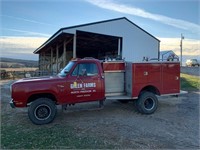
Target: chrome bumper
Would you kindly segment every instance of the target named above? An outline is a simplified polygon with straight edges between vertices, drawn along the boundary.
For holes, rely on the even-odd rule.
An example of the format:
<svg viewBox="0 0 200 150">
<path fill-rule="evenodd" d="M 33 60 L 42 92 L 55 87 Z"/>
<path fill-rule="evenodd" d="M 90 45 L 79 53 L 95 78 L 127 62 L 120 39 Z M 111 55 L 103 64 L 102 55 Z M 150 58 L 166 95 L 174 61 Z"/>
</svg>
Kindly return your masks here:
<svg viewBox="0 0 200 150">
<path fill-rule="evenodd" d="M 10 102 L 10 106 L 13 108 L 15 108 L 15 103 L 14 105 L 13 98 Z"/>
</svg>

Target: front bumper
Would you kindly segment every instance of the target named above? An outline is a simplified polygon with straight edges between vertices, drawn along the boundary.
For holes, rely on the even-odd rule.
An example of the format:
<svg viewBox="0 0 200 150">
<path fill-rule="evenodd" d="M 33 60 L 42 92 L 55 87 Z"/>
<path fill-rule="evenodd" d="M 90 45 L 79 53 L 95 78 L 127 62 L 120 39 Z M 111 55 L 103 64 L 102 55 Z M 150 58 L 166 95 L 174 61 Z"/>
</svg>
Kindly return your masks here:
<svg viewBox="0 0 200 150">
<path fill-rule="evenodd" d="M 10 106 L 13 108 L 15 108 L 16 107 L 14 101 L 13 103 L 13 98 L 10 102 Z"/>
</svg>

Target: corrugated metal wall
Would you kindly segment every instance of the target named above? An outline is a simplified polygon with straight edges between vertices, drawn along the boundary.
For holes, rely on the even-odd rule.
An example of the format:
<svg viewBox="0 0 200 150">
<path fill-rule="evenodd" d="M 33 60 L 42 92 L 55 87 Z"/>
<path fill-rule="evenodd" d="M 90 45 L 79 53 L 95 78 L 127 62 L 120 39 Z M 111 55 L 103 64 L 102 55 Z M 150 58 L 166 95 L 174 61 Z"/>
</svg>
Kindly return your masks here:
<svg viewBox="0 0 200 150">
<path fill-rule="evenodd" d="M 141 29 L 131 23 L 125 19 L 119 19 L 121 20 L 117 20 L 109 22 L 104 22 L 96 24 L 86 25 L 88 26 L 82 26 L 74 28 L 69 29 L 65 29 L 64 32 L 69 33 L 76 34 L 76 30 L 86 31 L 87 32 L 91 32 L 108 35 L 117 36 L 122 37 L 122 58 L 125 58 L 126 61 L 131 61 L 135 62 L 142 61 L 143 57 L 154 58 L 158 58 L 159 48 L 159 41 L 154 38 Z"/>
</svg>

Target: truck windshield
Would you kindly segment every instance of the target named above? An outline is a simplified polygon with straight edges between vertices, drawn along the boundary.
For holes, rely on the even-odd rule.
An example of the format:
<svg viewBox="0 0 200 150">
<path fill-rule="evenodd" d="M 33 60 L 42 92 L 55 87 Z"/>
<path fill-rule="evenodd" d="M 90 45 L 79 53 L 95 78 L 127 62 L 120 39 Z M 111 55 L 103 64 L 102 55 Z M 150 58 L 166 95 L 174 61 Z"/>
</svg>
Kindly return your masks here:
<svg viewBox="0 0 200 150">
<path fill-rule="evenodd" d="M 67 66 L 57 75 L 64 77 L 67 75 L 73 66 L 75 62 L 71 61 L 67 64 Z"/>
</svg>

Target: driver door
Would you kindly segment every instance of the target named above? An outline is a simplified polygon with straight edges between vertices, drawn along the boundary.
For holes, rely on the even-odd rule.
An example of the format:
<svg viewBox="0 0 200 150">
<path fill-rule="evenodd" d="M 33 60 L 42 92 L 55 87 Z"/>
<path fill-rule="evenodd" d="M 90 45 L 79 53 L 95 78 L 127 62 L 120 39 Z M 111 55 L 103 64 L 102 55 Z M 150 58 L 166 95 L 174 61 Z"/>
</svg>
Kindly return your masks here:
<svg viewBox="0 0 200 150">
<path fill-rule="evenodd" d="M 102 90 L 103 83 L 103 79 L 101 78 L 97 64 L 93 62 L 80 62 L 82 63 L 78 63 L 72 72 L 68 79 L 69 79 L 67 82 L 67 86 L 70 92 L 69 91 L 70 97 L 70 101 L 74 102 L 74 103 L 78 102 L 91 101 L 100 100 L 104 98 Z"/>
</svg>

